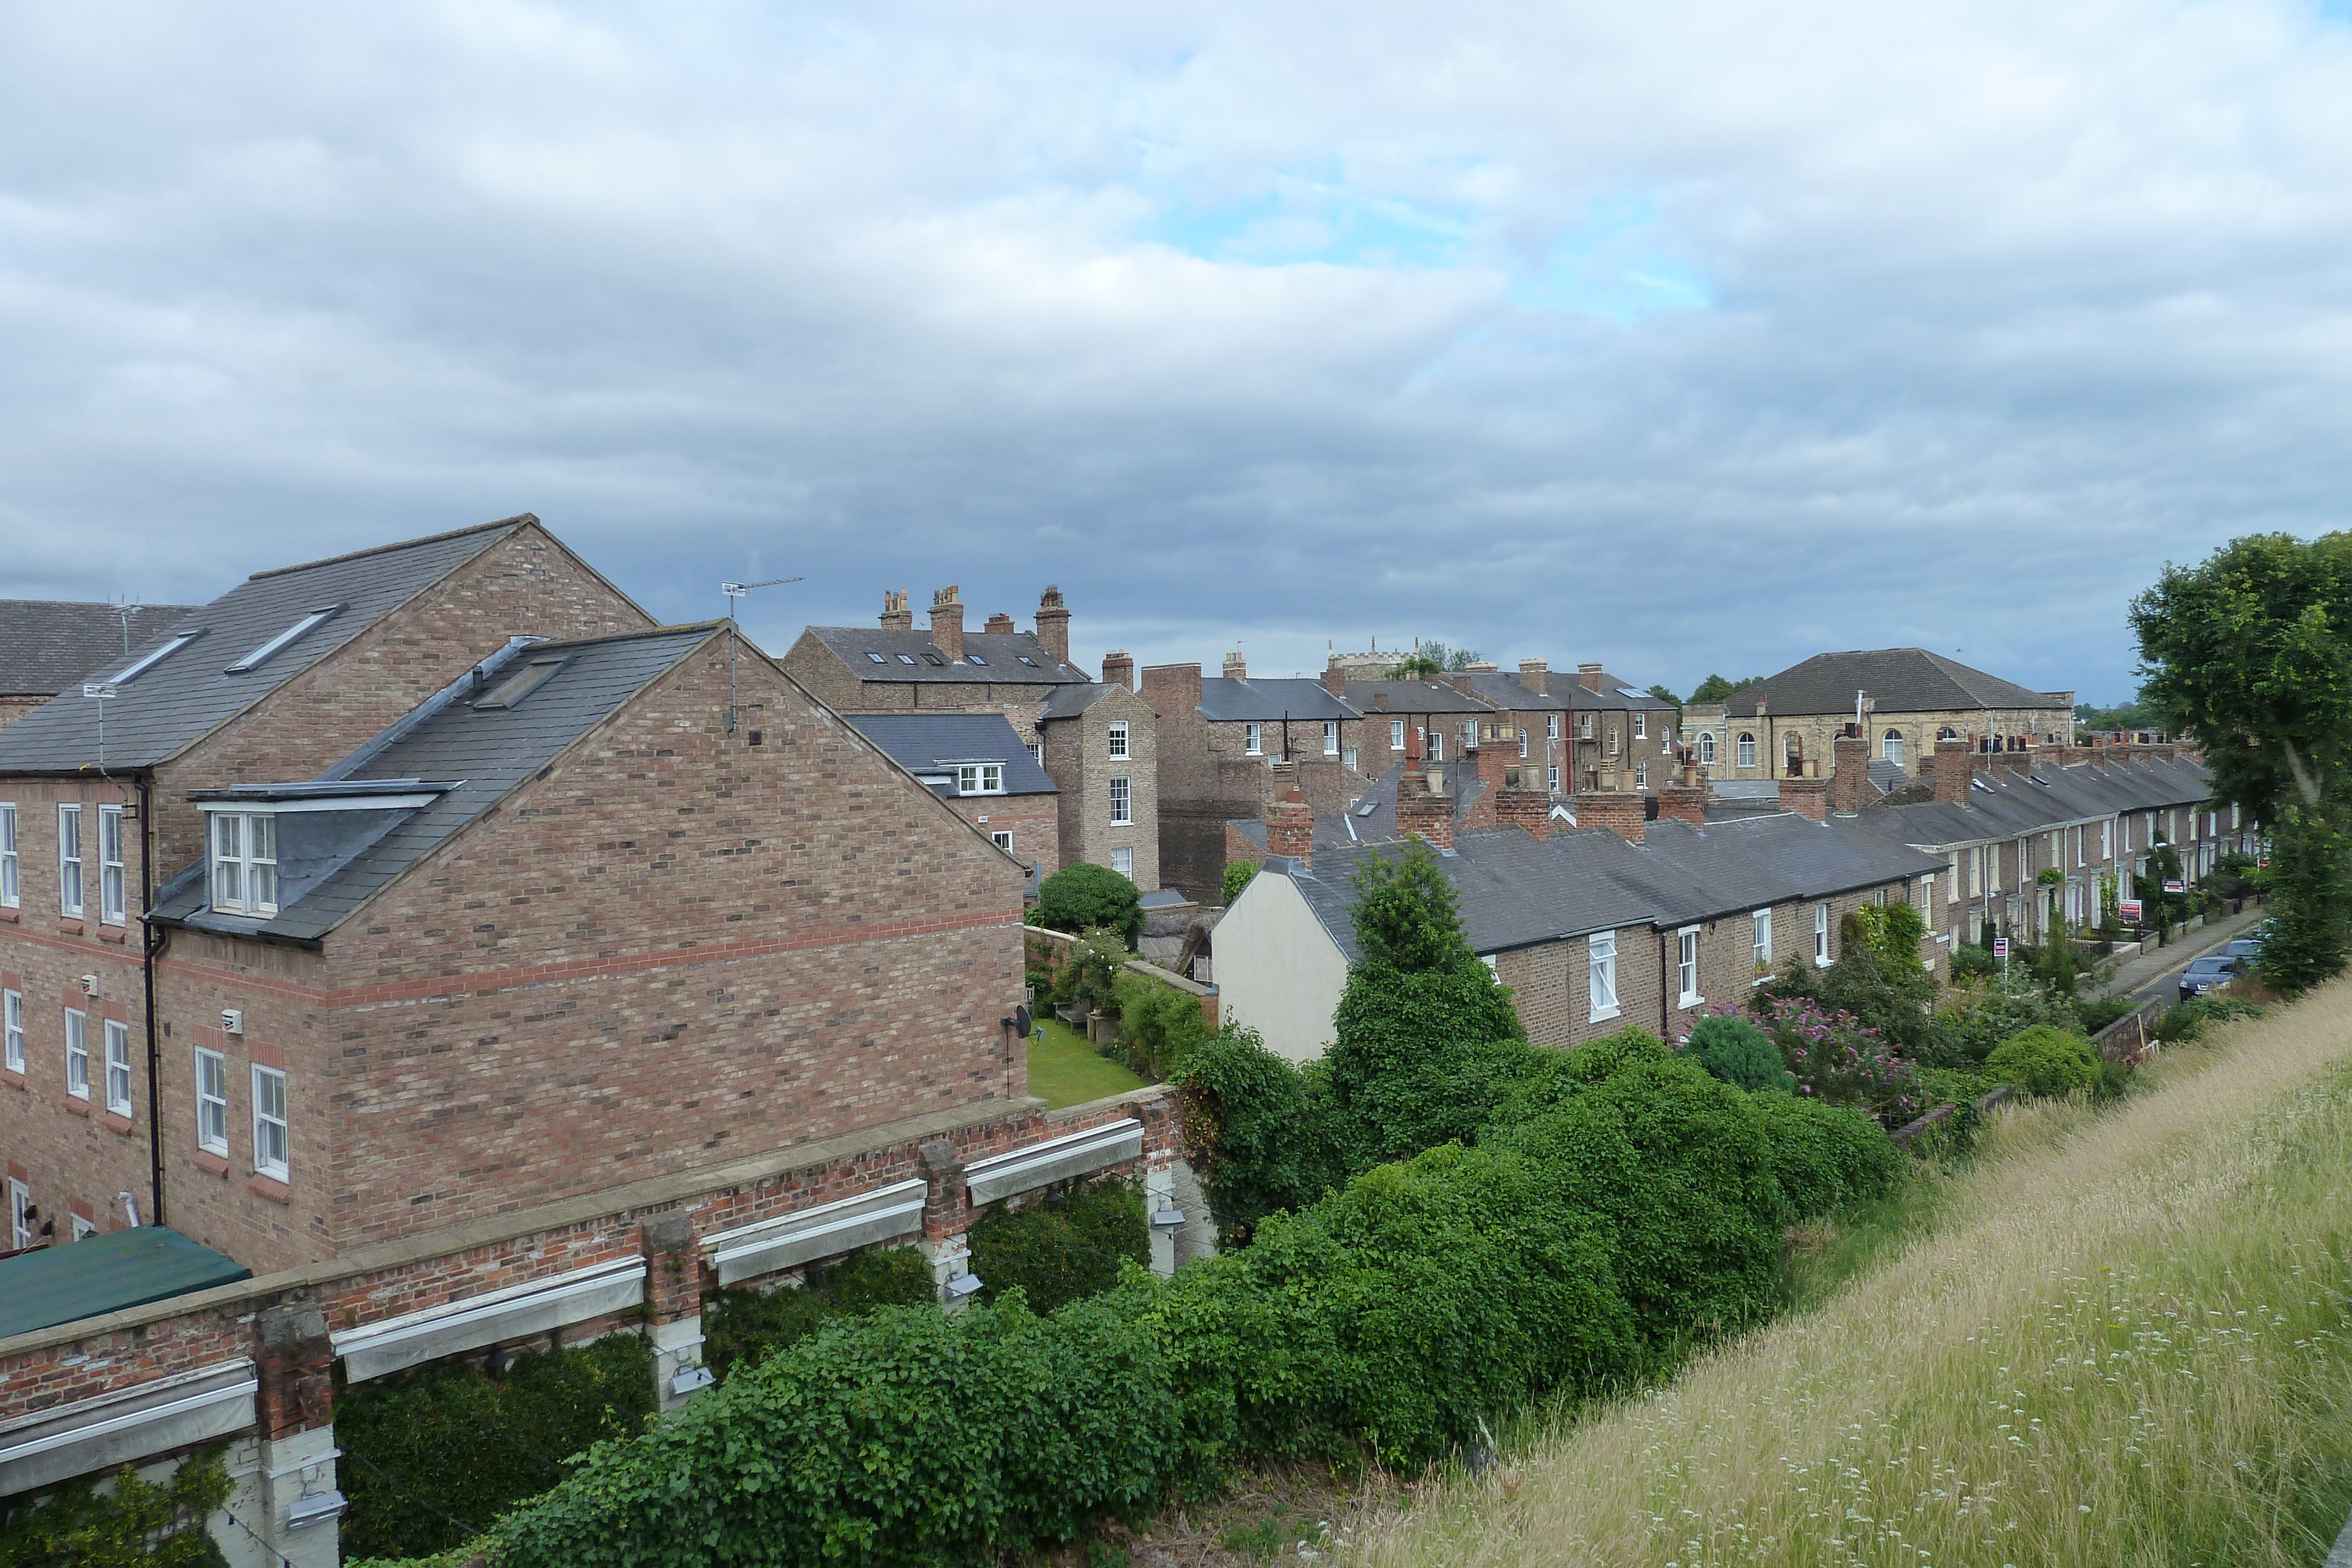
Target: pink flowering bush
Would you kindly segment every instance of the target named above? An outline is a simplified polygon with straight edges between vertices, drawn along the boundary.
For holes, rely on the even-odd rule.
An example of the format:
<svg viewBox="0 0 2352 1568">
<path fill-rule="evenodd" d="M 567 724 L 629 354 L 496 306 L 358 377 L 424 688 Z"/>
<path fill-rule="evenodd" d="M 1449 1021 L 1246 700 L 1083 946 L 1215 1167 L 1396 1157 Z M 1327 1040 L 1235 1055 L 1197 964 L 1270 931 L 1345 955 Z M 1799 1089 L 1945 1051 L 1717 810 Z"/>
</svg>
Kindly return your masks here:
<svg viewBox="0 0 2352 1568">
<path fill-rule="evenodd" d="M 1758 1021 L 1779 1047 L 1785 1063 L 1797 1081 L 1795 1093 L 1831 1104 L 1861 1106 L 1888 1128 L 1898 1127 L 1917 1117 L 1927 1107 L 1927 1097 L 1917 1081 L 1917 1065 L 1898 1054 L 1876 1031 L 1847 1013 L 1802 997 L 1762 998 Z"/>
</svg>

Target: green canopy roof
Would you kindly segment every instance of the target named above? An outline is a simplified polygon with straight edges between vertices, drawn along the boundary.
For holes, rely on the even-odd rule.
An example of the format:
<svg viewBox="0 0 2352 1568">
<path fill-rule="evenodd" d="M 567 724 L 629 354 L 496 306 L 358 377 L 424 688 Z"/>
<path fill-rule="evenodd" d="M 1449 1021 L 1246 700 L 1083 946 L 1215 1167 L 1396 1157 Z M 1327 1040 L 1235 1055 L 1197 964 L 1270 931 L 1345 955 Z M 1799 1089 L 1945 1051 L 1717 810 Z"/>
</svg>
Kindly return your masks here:
<svg viewBox="0 0 2352 1568">
<path fill-rule="evenodd" d="M 118 1230 L 0 1260 L 0 1339 L 250 1278 L 252 1270 L 170 1228 L 148 1226 Z"/>
</svg>

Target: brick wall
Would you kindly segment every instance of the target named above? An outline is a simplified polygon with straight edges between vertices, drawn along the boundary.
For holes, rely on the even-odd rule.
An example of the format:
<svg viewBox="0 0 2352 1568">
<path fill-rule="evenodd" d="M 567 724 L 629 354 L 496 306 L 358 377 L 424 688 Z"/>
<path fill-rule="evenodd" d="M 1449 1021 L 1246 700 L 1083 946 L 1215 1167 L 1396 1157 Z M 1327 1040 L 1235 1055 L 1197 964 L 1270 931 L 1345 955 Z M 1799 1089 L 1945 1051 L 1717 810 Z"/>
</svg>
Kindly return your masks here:
<svg viewBox="0 0 2352 1568">
<path fill-rule="evenodd" d="M 1109 867 L 1116 849 L 1131 851 L 1134 882 L 1146 892 L 1160 887 L 1160 802 L 1159 721 L 1151 706 L 1132 692 L 1114 685 L 1079 715 L 1042 725 L 1044 765 L 1062 793 L 1059 846 L 1062 864 L 1084 862 Z M 1119 826 L 1110 821 L 1109 780 L 1114 776 L 1128 778 L 1131 822 Z M 1119 759 L 1109 755 L 1109 729 L 1114 721 L 1127 725 L 1129 756 Z"/>
<path fill-rule="evenodd" d="M 1051 875 L 1061 867 L 1059 798 L 1047 794 L 959 797 L 947 802 L 957 814 L 985 836 L 1003 831 L 1013 835 L 1011 854 L 1025 874 L 1030 864 L 1041 864 L 1045 875 Z"/>
<path fill-rule="evenodd" d="M 42 706 L 49 699 L 39 695 L 0 696 L 0 728 L 4 728 L 26 714 Z"/>
</svg>

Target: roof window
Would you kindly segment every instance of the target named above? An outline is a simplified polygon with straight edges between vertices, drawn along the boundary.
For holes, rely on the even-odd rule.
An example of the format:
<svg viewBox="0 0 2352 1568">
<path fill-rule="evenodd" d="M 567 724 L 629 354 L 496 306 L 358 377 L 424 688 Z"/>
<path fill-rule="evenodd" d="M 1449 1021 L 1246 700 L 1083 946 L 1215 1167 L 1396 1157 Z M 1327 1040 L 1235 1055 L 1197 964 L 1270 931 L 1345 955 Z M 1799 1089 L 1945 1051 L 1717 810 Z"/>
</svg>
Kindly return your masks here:
<svg viewBox="0 0 2352 1568">
<path fill-rule="evenodd" d="M 124 684 L 151 668 L 202 634 L 201 629 L 174 634 L 165 642 L 139 657 L 101 684 L 110 686 Z"/>
<path fill-rule="evenodd" d="M 313 629 L 340 612 L 341 605 L 330 605 L 310 610 L 291 624 L 229 666 L 226 673 L 244 673 L 256 668 Z"/>
<path fill-rule="evenodd" d="M 918 663 L 914 656 L 905 653 L 899 653 L 897 656 L 901 663 L 912 666 Z"/>
<path fill-rule="evenodd" d="M 473 705 L 478 709 L 501 709 L 513 707 L 556 674 L 568 660 L 559 657 L 532 660 L 521 669 L 508 676 Z"/>
<path fill-rule="evenodd" d="M 886 655 L 879 652 L 867 650 L 865 654 L 871 662 L 878 664 L 887 663 Z"/>
<path fill-rule="evenodd" d="M 1016 656 L 1021 664 L 1032 667 L 1037 667 L 1036 661 L 1029 656 L 1024 654 Z"/>
<path fill-rule="evenodd" d="M 926 650 L 922 656 L 925 662 L 934 666 L 944 667 L 948 661 L 941 653 Z"/>
<path fill-rule="evenodd" d="M 976 653 L 967 653 L 966 657 L 969 663 L 977 665 L 984 666 L 988 664 L 985 658 Z"/>
</svg>

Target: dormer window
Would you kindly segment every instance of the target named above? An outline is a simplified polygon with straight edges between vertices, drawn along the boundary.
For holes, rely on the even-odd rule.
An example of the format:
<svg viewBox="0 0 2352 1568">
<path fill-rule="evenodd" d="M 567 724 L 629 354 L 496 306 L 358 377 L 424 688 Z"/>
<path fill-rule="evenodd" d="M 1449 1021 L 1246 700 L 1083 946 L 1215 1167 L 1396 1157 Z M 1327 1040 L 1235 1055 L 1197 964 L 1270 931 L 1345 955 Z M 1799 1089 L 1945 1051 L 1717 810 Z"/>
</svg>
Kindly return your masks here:
<svg viewBox="0 0 2352 1568">
<path fill-rule="evenodd" d="M 999 763 L 961 764 L 957 770 L 959 793 L 964 795 L 1002 795 L 1004 791 L 1003 764 Z"/>
<path fill-rule="evenodd" d="M 566 661 L 562 658 L 531 660 L 520 669 L 507 676 L 473 705 L 478 709 L 501 709 L 513 707 L 555 674 Z"/>
<path fill-rule="evenodd" d="M 136 659 L 103 683 L 109 685 L 121 685 L 150 669 L 201 635 L 201 632 L 193 631 L 176 634 Z"/>
<path fill-rule="evenodd" d="M 885 654 L 877 651 L 867 650 L 865 654 L 870 662 L 878 664 L 887 664 L 887 660 Z"/>
<path fill-rule="evenodd" d="M 278 910 L 278 871 L 274 815 L 268 812 L 211 812 L 212 908 L 217 913 L 247 915 L 274 915 Z"/>
<path fill-rule="evenodd" d="M 256 668 L 338 612 L 343 606 L 329 605 L 310 610 L 291 624 L 229 666 L 226 673 L 244 673 Z"/>
</svg>

